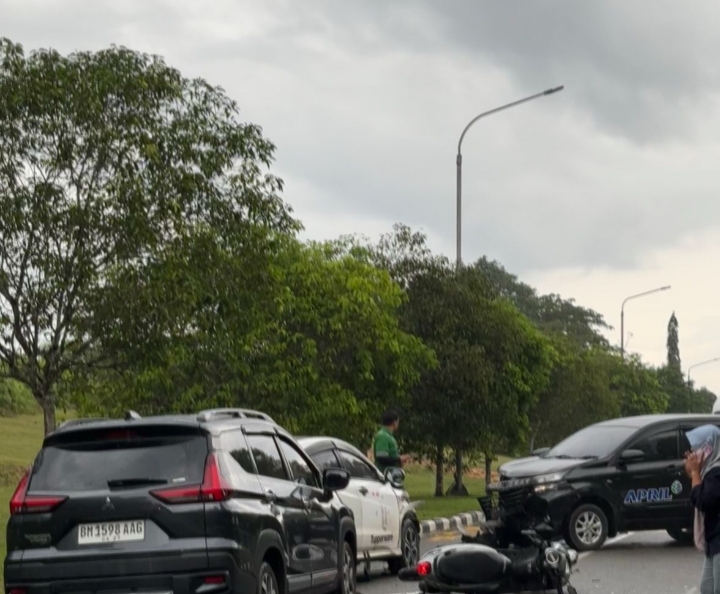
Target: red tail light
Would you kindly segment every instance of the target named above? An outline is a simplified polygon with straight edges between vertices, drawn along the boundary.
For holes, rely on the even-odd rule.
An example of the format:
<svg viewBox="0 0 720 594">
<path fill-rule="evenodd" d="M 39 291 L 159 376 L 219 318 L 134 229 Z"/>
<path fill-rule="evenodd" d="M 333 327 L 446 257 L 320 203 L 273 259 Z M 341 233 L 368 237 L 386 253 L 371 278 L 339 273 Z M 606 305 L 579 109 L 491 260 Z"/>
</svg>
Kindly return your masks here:
<svg viewBox="0 0 720 594">
<path fill-rule="evenodd" d="M 426 562 L 422 562 L 417 565 L 417 574 L 420 576 L 425 576 L 430 575 L 432 567 L 430 562 L 424 561 Z"/>
<path fill-rule="evenodd" d="M 64 502 L 68 498 L 60 496 L 28 495 L 27 493 L 30 477 L 30 471 L 27 471 L 20 481 L 10 501 L 10 514 L 14 515 L 51 512 Z"/>
<path fill-rule="evenodd" d="M 199 485 L 173 487 L 150 491 L 153 496 L 168 504 L 194 503 L 203 501 L 212 502 L 225 501 L 232 495 L 232 489 L 220 472 L 219 464 L 216 453 L 210 453 L 207 458 L 204 473 L 203 483 Z"/>
<path fill-rule="evenodd" d="M 204 579 L 204 583 L 208 585 L 217 585 L 224 584 L 225 582 L 225 577 L 221 575 L 217 575 L 219 576 L 206 576 Z"/>
</svg>

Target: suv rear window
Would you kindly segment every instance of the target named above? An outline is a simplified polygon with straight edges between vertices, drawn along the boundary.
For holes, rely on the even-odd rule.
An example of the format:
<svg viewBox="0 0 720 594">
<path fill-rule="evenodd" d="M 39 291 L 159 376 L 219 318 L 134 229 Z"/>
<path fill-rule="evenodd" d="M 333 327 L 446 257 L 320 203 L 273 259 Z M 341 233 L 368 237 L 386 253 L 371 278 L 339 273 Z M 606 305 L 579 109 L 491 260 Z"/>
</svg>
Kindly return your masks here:
<svg viewBox="0 0 720 594">
<path fill-rule="evenodd" d="M 207 439 L 203 434 L 170 427 L 143 427 L 135 429 L 112 429 L 79 431 L 60 436 L 42 449 L 35 462 L 29 488 L 31 492 L 66 492 L 106 490 L 110 487 L 198 484 L 202 482 L 206 457 L 208 452 Z"/>
</svg>

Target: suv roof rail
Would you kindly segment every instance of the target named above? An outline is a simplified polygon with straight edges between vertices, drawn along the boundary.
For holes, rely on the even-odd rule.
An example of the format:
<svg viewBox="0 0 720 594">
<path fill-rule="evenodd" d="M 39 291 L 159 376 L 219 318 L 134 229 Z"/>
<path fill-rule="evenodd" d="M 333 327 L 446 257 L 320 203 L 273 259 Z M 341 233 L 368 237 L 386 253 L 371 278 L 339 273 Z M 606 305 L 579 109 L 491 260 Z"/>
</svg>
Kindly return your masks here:
<svg viewBox="0 0 720 594">
<path fill-rule="evenodd" d="M 136 412 L 132 410 L 129 410 L 125 412 L 124 416 L 124 420 L 128 421 L 133 420 L 140 420 L 142 417 Z"/>
<path fill-rule="evenodd" d="M 217 409 L 209 409 L 201 411 L 197 416 L 197 420 L 200 422 L 207 422 L 215 419 L 219 417 L 242 418 L 257 419 L 273 423 L 275 422 L 270 416 L 265 413 L 249 409 L 233 408 L 219 408 Z"/>
<path fill-rule="evenodd" d="M 57 429 L 60 429 L 72 426 L 103 421 L 109 420 L 108 418 L 100 417 L 93 418 L 88 418 L 72 419 L 65 421 L 58 425 Z"/>
</svg>

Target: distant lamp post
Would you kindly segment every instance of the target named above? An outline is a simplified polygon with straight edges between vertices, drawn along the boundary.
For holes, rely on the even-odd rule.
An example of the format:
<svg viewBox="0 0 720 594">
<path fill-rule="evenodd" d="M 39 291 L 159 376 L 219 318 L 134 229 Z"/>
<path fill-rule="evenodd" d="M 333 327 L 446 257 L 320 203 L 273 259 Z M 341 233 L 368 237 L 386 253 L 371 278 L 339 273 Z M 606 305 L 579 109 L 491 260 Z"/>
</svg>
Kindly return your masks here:
<svg viewBox="0 0 720 594">
<path fill-rule="evenodd" d="M 624 310 L 625 304 L 629 301 L 650 295 L 659 292 L 668 290 L 672 289 L 670 285 L 661 287 L 648 291 L 627 297 L 622 303 L 621 310 L 621 355 L 623 359 L 625 355 L 625 347 L 624 324 Z"/>
<path fill-rule="evenodd" d="M 711 359 L 698 363 L 691 365 L 688 369 L 687 376 L 687 380 L 688 386 L 690 386 L 691 376 L 691 371 L 693 368 L 716 362 L 720 361 L 720 357 L 716 357 L 716 358 Z"/>
<path fill-rule="evenodd" d="M 688 367 L 687 376 L 688 398 L 688 409 L 686 412 L 690 412 L 692 396 L 691 375 L 691 371 L 693 368 L 701 366 L 720 361 L 720 356 L 715 358 L 711 359 L 694 364 Z"/>
<path fill-rule="evenodd" d="M 463 130 L 459 140 L 456 159 L 456 198 L 457 202 L 456 223 L 456 265 L 459 270 L 462 260 L 462 184 L 462 144 L 465 136 L 471 126 L 481 119 L 499 112 L 530 101 L 535 99 L 554 94 L 563 90 L 565 86 L 559 86 L 505 105 L 485 112 L 480 114 L 471 120 Z"/>
</svg>

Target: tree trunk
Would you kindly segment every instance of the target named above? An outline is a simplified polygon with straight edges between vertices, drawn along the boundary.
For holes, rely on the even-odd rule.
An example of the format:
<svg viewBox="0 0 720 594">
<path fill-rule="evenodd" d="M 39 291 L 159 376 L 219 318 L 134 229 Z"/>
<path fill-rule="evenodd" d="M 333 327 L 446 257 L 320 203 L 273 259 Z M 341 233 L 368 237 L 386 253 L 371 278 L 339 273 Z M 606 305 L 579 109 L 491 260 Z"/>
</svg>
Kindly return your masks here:
<svg viewBox="0 0 720 594">
<path fill-rule="evenodd" d="M 438 446 L 437 449 L 435 464 L 436 464 L 435 492 L 435 496 L 438 497 L 443 496 L 444 480 L 444 454 L 442 446 Z"/>
<path fill-rule="evenodd" d="M 532 432 L 530 440 L 529 449 L 531 454 L 533 452 L 535 448 L 536 432 Z"/>
<path fill-rule="evenodd" d="M 44 425 L 45 436 L 56 429 L 56 412 L 54 400 L 49 394 L 44 394 L 40 397 L 36 396 L 36 398 L 39 402 L 43 411 Z"/>
<path fill-rule="evenodd" d="M 467 496 L 468 492 L 463 483 L 462 451 L 456 448 L 455 451 L 455 475 L 453 483 L 448 491 L 448 494 L 459 496 Z"/>
<path fill-rule="evenodd" d="M 492 466 L 493 456 L 486 454 L 485 457 L 485 481 L 486 493 L 488 485 L 492 482 Z"/>
</svg>

